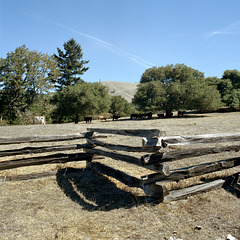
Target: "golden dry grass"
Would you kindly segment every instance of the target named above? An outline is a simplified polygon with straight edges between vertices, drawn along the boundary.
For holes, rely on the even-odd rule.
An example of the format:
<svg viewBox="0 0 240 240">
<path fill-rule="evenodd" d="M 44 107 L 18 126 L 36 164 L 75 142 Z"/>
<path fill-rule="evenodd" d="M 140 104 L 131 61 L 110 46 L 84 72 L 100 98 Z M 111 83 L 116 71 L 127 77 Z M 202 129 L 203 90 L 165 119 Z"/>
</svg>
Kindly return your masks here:
<svg viewBox="0 0 240 240">
<path fill-rule="evenodd" d="M 32 180 L 0 182 L 0 205 L 1 209 L 0 216 L 0 239 L 89 239 L 168 239 L 174 237 L 186 240 L 225 239 L 229 233 L 240 239 L 240 199 L 224 189 L 220 189 L 193 196 L 186 199 L 168 203 L 152 204 L 147 203 L 144 193 L 141 189 L 130 188 L 112 178 L 92 173 L 86 170 L 84 162 L 63 164 L 55 164 L 18 168 L 0 172 L 0 177 L 22 176 L 26 174 L 47 172 L 58 169 L 58 173 L 51 176 Z M 139 121 L 122 120 L 102 122 L 97 120 L 90 124 L 81 123 L 77 124 L 64 124 L 17 126 L 0 126 L 0 137 L 10 137 L 36 135 L 57 135 L 84 132 L 89 127 L 142 129 L 153 128 L 166 130 L 167 135 L 190 135 L 212 133 L 240 132 L 240 112 L 221 114 L 204 114 L 192 115 L 184 118 L 158 119 Z M 239 152 L 226 152 L 223 153 L 177 161 L 170 164 L 171 168 L 175 168 L 239 156 Z M 137 177 L 148 174 L 148 170 L 126 163 L 106 158 L 100 161 Z M 114 135 L 110 135 L 108 139 L 103 140 L 116 144 L 125 144 L 139 146 L 142 138 L 134 138 Z M 168 188 L 180 188 L 202 180 L 196 178 L 169 184 Z M 205 177 L 213 178 L 217 176 L 225 176 L 240 171 L 239 167 L 217 174 L 211 174 Z M 20 144 L 22 145 L 0 146 L 2 149 L 17 148 L 29 146 L 31 144 Z M 71 140 L 54 144 L 72 144 Z M 75 140 L 74 143 L 84 143 L 84 140 Z M 39 143 L 30 146 L 38 146 L 43 145 Z M 196 230 L 196 226 L 201 226 L 200 230 Z M 1 161 L 11 158 L 4 157 Z M 53 143 L 43 144 L 48 146 Z"/>
<path fill-rule="evenodd" d="M 119 96 L 119 95 L 126 99 L 129 102 L 131 102 L 133 97 L 137 90 L 137 87 L 138 83 L 129 83 L 125 82 L 109 81 L 102 81 L 101 83 L 109 88 L 109 94 L 112 96 Z"/>
</svg>

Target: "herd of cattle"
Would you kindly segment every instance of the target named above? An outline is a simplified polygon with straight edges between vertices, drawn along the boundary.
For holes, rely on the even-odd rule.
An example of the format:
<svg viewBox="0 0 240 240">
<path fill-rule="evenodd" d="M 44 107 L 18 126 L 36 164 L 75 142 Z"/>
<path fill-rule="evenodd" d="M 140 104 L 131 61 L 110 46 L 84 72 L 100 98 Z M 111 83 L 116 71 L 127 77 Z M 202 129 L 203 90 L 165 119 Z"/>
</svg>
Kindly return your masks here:
<svg viewBox="0 0 240 240">
<path fill-rule="evenodd" d="M 85 117 L 84 120 L 86 123 L 91 123 L 93 119 L 92 117 Z M 118 115 L 113 115 L 112 119 L 114 120 L 112 121 L 117 120 L 121 117 Z M 98 120 L 105 120 L 106 122 L 107 118 L 103 116 L 102 116 L 98 116 Z"/>
<path fill-rule="evenodd" d="M 138 120 L 151 119 L 153 118 L 153 114 L 150 112 L 146 113 L 137 114 L 135 113 L 130 115 L 130 119 L 133 120 Z M 167 112 L 166 114 L 162 113 L 157 114 L 157 118 L 169 118 L 173 117 L 173 113 L 171 112 Z M 85 117 L 84 120 L 87 123 L 91 123 L 93 119 L 92 117 Z M 185 111 L 178 111 L 178 117 L 183 117 L 183 115 L 187 112 Z M 98 120 L 106 121 L 107 119 L 106 117 L 102 116 L 98 116 Z M 113 115 L 112 120 L 119 120 L 117 119 L 122 118 L 118 115 Z"/>
<path fill-rule="evenodd" d="M 134 120 L 152 119 L 153 115 L 151 112 L 149 112 L 147 113 L 136 114 L 136 113 L 130 115 L 130 119 L 132 120 L 136 119 Z M 33 124 L 46 124 L 46 121 L 45 116 L 35 116 L 33 119 Z M 173 113 L 171 112 L 167 112 L 166 114 L 162 113 L 157 114 L 157 118 L 169 118 L 173 116 Z M 85 117 L 84 120 L 87 123 L 91 123 L 93 119 L 92 117 Z M 178 111 L 178 116 L 181 117 L 187 112 L 185 111 Z M 112 118 L 113 122 L 115 120 L 117 120 L 121 117 L 118 115 L 113 115 Z M 98 120 L 106 121 L 107 119 L 106 117 L 102 116 L 98 116 Z"/>
</svg>

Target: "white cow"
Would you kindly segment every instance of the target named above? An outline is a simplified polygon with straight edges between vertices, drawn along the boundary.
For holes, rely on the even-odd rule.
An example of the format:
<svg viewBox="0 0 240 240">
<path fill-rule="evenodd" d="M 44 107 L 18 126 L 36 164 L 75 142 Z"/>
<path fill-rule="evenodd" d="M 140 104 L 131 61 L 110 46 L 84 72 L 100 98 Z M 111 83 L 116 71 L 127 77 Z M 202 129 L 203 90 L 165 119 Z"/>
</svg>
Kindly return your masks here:
<svg viewBox="0 0 240 240">
<path fill-rule="evenodd" d="M 33 119 L 33 124 L 42 124 L 42 125 L 46 124 L 45 116 L 35 116 Z"/>
</svg>

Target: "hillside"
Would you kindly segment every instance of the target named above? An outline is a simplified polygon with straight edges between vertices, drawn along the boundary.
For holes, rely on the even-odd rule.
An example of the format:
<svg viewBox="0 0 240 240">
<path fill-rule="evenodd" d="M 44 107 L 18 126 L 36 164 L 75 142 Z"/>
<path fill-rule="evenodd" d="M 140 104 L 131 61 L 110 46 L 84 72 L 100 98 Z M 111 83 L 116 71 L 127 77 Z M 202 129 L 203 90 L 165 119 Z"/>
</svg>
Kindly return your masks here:
<svg viewBox="0 0 240 240">
<path fill-rule="evenodd" d="M 109 94 L 112 96 L 119 96 L 119 95 L 123 97 L 130 103 L 133 97 L 136 92 L 138 83 L 128 83 L 124 82 L 110 81 L 102 81 L 101 83 L 109 88 Z"/>
</svg>

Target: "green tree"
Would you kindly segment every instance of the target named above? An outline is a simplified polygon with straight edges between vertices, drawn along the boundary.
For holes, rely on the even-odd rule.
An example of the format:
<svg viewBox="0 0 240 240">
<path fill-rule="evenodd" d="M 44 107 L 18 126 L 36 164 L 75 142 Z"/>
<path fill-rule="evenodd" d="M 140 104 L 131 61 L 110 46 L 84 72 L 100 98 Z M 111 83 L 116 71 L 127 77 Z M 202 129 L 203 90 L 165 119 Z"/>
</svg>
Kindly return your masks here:
<svg viewBox="0 0 240 240">
<path fill-rule="evenodd" d="M 240 72 L 238 70 L 234 69 L 235 70 L 228 70 L 224 71 L 222 78 L 223 79 L 229 79 L 231 82 L 234 89 L 240 89 Z"/>
<path fill-rule="evenodd" d="M 38 96 L 38 101 L 31 105 L 28 110 L 32 113 L 30 114 L 35 116 L 38 115 L 42 116 L 43 114 L 46 118 L 48 123 L 51 123 L 52 119 L 51 118 L 52 112 L 55 110 L 56 106 L 57 105 L 52 104 L 51 101 L 53 93 L 49 94 L 43 94 Z M 30 120 L 32 121 L 32 117 Z"/>
<path fill-rule="evenodd" d="M 211 86 L 216 86 L 218 90 L 221 95 L 221 99 L 224 106 L 237 107 L 239 106 L 240 99 L 239 97 L 239 93 L 240 89 L 234 88 L 233 83 L 230 79 L 226 78 L 222 78 L 222 79 L 214 77 L 208 77 L 210 78 L 206 78 L 206 82 Z M 226 74 L 225 76 L 227 76 Z"/>
<path fill-rule="evenodd" d="M 109 91 L 108 87 L 105 86 L 98 82 L 93 82 L 95 83 L 90 84 L 92 89 L 92 91 L 95 97 L 95 101 L 97 102 L 97 106 L 91 113 L 92 115 L 95 111 L 96 114 L 101 114 L 101 113 L 109 111 L 109 109 L 111 102 L 111 97 L 108 92 Z"/>
<path fill-rule="evenodd" d="M 138 85 L 138 88 L 136 93 L 133 98 L 132 102 L 136 107 L 139 111 L 144 111 L 149 112 L 147 111 L 155 112 L 159 111 L 163 109 L 166 102 L 166 88 L 160 82 L 153 81 L 144 83 Z"/>
<path fill-rule="evenodd" d="M 74 85 L 77 83 L 82 82 L 81 75 L 82 75 L 89 69 L 88 67 L 84 67 L 84 65 L 88 63 L 90 61 L 82 60 L 83 55 L 81 46 L 72 38 L 63 45 L 64 49 L 64 51 L 63 51 L 59 48 L 57 48 L 58 54 L 53 54 L 57 61 L 58 67 L 58 68 L 61 73 L 61 75 L 57 80 L 53 80 L 55 87 L 59 90 L 60 90 L 65 87 L 69 86 Z"/>
<path fill-rule="evenodd" d="M 140 83 L 144 83 L 154 81 L 158 81 L 164 83 L 168 83 L 178 81 L 183 82 L 190 79 L 203 79 L 205 75 L 201 72 L 185 65 L 183 64 L 177 64 L 175 65 L 170 65 L 158 67 L 149 68 L 143 73 L 141 78 Z"/>
<path fill-rule="evenodd" d="M 110 104 L 110 96 L 106 87 L 99 83 L 94 83 L 80 82 L 74 85 L 67 86 L 57 93 L 57 106 L 54 117 L 56 122 L 73 119 L 77 124 L 79 120 L 82 120 L 86 116 L 94 114 L 102 113 L 103 112 L 108 111 Z"/>
<path fill-rule="evenodd" d="M 143 74 L 137 91 L 132 102 L 137 105 L 137 107 L 143 111 L 151 111 L 155 112 L 161 110 L 165 110 L 166 112 L 170 112 L 174 110 L 195 109 L 202 110 L 212 110 L 218 107 L 221 103 L 219 94 L 215 86 L 209 87 L 204 80 L 204 74 L 183 64 L 177 64 L 175 65 L 168 65 L 165 67 L 154 67 L 146 70 Z"/>
<path fill-rule="evenodd" d="M 188 101 L 188 97 L 186 94 L 186 89 L 184 85 L 187 81 L 183 83 L 184 82 L 180 82 L 180 80 L 176 80 L 178 81 L 172 81 L 169 83 L 165 85 L 166 92 L 165 93 L 165 101 L 163 105 L 163 109 L 168 113 L 172 112 L 174 110 L 182 110 L 186 109 L 186 106 Z"/>
<path fill-rule="evenodd" d="M 183 85 L 184 92 L 183 97 L 185 97 L 184 104 L 186 109 L 195 109 L 202 112 L 217 110 L 221 105 L 221 96 L 219 92 L 216 87 L 217 86 L 210 86 L 205 82 L 200 81 L 196 80 L 191 80 L 193 81 L 186 81 Z"/>
<path fill-rule="evenodd" d="M 239 107 L 240 105 L 240 73 L 238 70 L 234 69 L 235 70 L 228 70 L 224 71 L 222 78 L 223 82 L 224 80 L 226 81 L 230 80 L 232 85 L 232 89 L 231 87 L 228 94 L 225 98 L 227 99 L 225 100 L 224 98 L 224 100 L 227 104 L 227 106 L 235 107 Z"/>
<path fill-rule="evenodd" d="M 1 59 L 0 64 L 0 73 L 1 85 L 4 94 L 6 98 L 2 99 L 2 103 L 5 107 L 3 114 L 14 121 L 19 112 L 25 105 L 24 101 L 25 89 L 27 89 L 27 83 L 24 77 L 24 73 L 26 73 L 27 51 L 28 51 L 25 46 L 23 46 L 16 49 L 15 52 L 8 53 L 6 59 Z"/>
<path fill-rule="evenodd" d="M 38 96 L 41 96 L 48 93 L 54 88 L 52 82 L 54 79 L 58 78 L 59 74 L 60 74 L 58 70 L 57 69 L 57 64 L 54 57 L 46 54 L 40 53 L 36 51 L 29 51 L 28 54 L 27 70 L 26 75 L 28 86 L 26 90 L 26 96 L 27 104 L 31 105 L 38 100 Z"/>
<path fill-rule="evenodd" d="M 19 47 L 13 52 L 8 53 L 6 59 L 0 59 L 0 83 L 2 90 L 2 95 L 4 95 L 4 99 L 1 100 L 4 107 L 1 108 L 1 110 L 6 117 L 12 122 L 21 117 L 22 113 L 27 109 L 33 104 L 38 101 L 38 96 L 44 94 L 48 93 L 48 92 L 52 86 L 51 81 L 52 79 L 57 77 L 58 73 L 56 69 L 57 66 L 55 61 L 51 57 L 46 54 L 43 54 L 36 51 L 31 51 L 24 45 Z"/>
<path fill-rule="evenodd" d="M 112 96 L 111 99 L 111 103 L 109 112 L 114 115 L 118 115 L 122 117 L 128 116 L 132 112 L 134 108 L 133 107 L 126 99 L 121 96 Z"/>
</svg>

